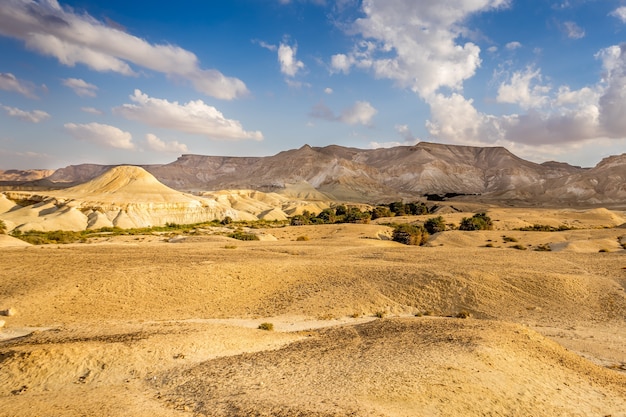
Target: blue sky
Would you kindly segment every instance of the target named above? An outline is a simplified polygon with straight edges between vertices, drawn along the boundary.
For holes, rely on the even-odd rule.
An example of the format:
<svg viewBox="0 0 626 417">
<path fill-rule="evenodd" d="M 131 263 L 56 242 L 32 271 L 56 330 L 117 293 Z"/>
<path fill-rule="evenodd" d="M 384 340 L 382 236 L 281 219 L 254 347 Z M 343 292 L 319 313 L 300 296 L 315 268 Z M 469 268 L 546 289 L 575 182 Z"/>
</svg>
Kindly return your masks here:
<svg viewBox="0 0 626 417">
<path fill-rule="evenodd" d="M 412 145 L 420 141 L 476 146 L 504 146 L 519 156 L 538 162 L 556 160 L 591 167 L 604 157 L 626 152 L 626 0 L 439 0 L 283 0 L 181 1 L 1 0 L 0 13 L 0 169 L 57 168 L 76 163 L 122 164 L 167 163 L 184 153 L 212 155 L 263 156 L 309 144 L 313 146 L 340 145 L 361 148 Z"/>
</svg>

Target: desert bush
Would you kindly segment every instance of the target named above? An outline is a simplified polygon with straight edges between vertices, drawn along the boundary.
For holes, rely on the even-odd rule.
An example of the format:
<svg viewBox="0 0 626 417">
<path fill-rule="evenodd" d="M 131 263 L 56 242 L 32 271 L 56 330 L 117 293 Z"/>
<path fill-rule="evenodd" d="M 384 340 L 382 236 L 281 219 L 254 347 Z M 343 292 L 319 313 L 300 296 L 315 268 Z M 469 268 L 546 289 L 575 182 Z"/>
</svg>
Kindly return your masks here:
<svg viewBox="0 0 626 417">
<path fill-rule="evenodd" d="M 506 242 L 518 242 L 518 240 L 516 238 L 507 236 L 503 236 L 503 241 Z"/>
<path fill-rule="evenodd" d="M 515 244 L 517 245 L 511 246 L 511 248 L 519 250 L 526 250 L 528 249 L 524 246 L 520 244 Z"/>
<path fill-rule="evenodd" d="M 4 221 L 0 220 L 0 234 L 6 234 L 7 230 L 6 223 L 5 225 Z"/>
<path fill-rule="evenodd" d="M 229 216 L 225 216 L 224 219 L 222 219 L 220 223 L 223 225 L 227 225 L 232 223 L 233 221 L 233 219 Z"/>
<path fill-rule="evenodd" d="M 515 229 L 515 230 L 524 231 L 538 231 L 551 232 L 571 230 L 573 228 L 565 225 L 561 225 L 558 227 L 551 226 L 547 225 L 535 224 L 532 226 L 528 226 Z"/>
<path fill-rule="evenodd" d="M 439 217 L 430 218 L 425 221 L 424 226 L 426 230 L 427 230 L 429 234 L 433 234 L 447 230 L 446 229 L 446 225 L 444 220 L 442 216 L 437 216 Z"/>
<path fill-rule="evenodd" d="M 402 224 L 396 226 L 393 232 L 392 236 L 392 240 L 401 243 L 408 245 L 418 245 L 420 246 L 426 243 L 428 239 L 428 233 L 424 227 L 410 224 Z"/>
<path fill-rule="evenodd" d="M 493 243 L 487 243 L 485 246 L 485 247 L 490 248 L 494 248 L 494 247 Z"/>
<path fill-rule="evenodd" d="M 298 236 L 296 239 L 296 241 L 309 241 L 309 237 L 305 235 L 301 235 L 303 236 Z"/>
<path fill-rule="evenodd" d="M 63 231 L 59 230 L 46 232 L 42 231 L 33 231 L 24 232 L 16 231 L 13 236 L 34 245 L 53 244 L 65 244 L 72 243 L 83 240 L 85 237 L 83 232 Z"/>
<path fill-rule="evenodd" d="M 599 253 L 607 253 L 611 252 L 609 250 L 605 248 L 601 248 L 599 251 Z"/>
<path fill-rule="evenodd" d="M 465 310 L 463 310 L 459 312 L 455 315 L 456 318 L 460 318 L 465 319 L 471 317 L 471 313 Z"/>
<path fill-rule="evenodd" d="M 261 323 L 258 327 L 258 329 L 268 331 L 272 331 L 274 330 L 274 326 L 273 324 L 268 322 L 263 322 L 265 323 Z"/>
<path fill-rule="evenodd" d="M 534 248 L 535 251 L 550 251 L 552 250 L 549 244 L 541 244 Z"/>
<path fill-rule="evenodd" d="M 255 234 L 245 232 L 240 229 L 238 229 L 233 232 L 229 234 L 228 233 L 228 237 L 244 241 L 250 241 L 259 240 L 259 237 Z"/>
<path fill-rule="evenodd" d="M 309 218 L 303 215 L 296 215 L 291 218 L 290 223 L 291 226 L 300 226 L 309 224 L 310 222 Z"/>
<path fill-rule="evenodd" d="M 493 230 L 493 224 L 491 218 L 484 213 L 476 213 L 473 217 L 469 218 L 463 218 L 459 227 L 459 230 L 469 231 L 480 230 Z"/>
<path fill-rule="evenodd" d="M 377 311 L 374 315 L 376 316 L 374 317 L 380 318 L 381 318 L 381 319 L 385 317 L 385 312 L 383 311 Z"/>
</svg>

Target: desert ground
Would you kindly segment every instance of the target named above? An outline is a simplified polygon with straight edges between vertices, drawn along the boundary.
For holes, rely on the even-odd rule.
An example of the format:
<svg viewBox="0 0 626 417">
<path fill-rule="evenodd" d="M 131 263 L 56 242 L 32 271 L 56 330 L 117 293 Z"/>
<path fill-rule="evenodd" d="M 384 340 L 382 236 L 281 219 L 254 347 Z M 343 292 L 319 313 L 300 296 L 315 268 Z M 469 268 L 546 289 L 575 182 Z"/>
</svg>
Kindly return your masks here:
<svg viewBox="0 0 626 417">
<path fill-rule="evenodd" d="M 406 246 L 389 240 L 391 231 L 382 218 L 369 224 L 343 224 L 256 229 L 262 240 L 243 242 L 208 232 L 191 235 L 104 236 L 86 243 L 33 246 L 0 234 L 0 308 L 5 326 L 0 330 L 0 415 L 5 416 L 485 416 L 626 416 L 626 212 L 613 210 L 521 209 L 490 207 L 487 214 L 494 220 L 495 230 L 466 232 L 454 230 L 433 235 L 425 246 Z M 523 232 L 512 229 L 536 223 L 572 227 L 562 232 Z M 466 213 L 444 214 L 447 223 L 458 223 Z M 420 221 L 427 217 L 398 218 L 393 221 Z M 258 329 L 261 323 L 272 323 L 273 331 Z"/>
</svg>

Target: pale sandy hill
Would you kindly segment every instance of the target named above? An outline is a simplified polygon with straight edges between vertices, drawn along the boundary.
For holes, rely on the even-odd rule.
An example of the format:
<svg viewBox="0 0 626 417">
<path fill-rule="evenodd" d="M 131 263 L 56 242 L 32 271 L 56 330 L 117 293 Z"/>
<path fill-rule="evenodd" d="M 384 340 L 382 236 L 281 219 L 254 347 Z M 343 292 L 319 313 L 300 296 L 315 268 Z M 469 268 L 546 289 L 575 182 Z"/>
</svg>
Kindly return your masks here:
<svg viewBox="0 0 626 417">
<path fill-rule="evenodd" d="M 139 167 L 133 166 L 118 166 L 112 168 L 94 179 L 80 185 L 56 192 L 55 194 L 84 201 L 114 202 L 122 204 L 127 203 L 198 203 L 197 199 L 170 188 L 161 183 L 151 174 Z"/>
<path fill-rule="evenodd" d="M 8 211 L 12 209 L 16 206 L 16 204 L 8 199 L 6 197 L 4 194 L 0 194 L 0 213 L 3 213 Z"/>
<path fill-rule="evenodd" d="M 0 234 L 0 247 L 6 248 L 7 247 L 26 247 L 31 245 L 21 240 L 8 235 L 2 234 Z"/>
</svg>

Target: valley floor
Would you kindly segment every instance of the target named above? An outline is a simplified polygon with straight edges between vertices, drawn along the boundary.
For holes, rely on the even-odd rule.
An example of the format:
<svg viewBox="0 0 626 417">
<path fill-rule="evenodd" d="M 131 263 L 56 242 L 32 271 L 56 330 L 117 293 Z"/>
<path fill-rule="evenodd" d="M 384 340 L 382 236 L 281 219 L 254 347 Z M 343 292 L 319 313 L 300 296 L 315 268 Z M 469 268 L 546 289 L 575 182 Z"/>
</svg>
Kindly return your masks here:
<svg viewBox="0 0 626 417">
<path fill-rule="evenodd" d="M 264 235 L 264 241 L 241 242 L 221 236 L 120 236 L 82 244 L 33 246 L 3 246 L 0 252 L 0 310 L 8 309 L 0 335 L 0 416 L 8 416 L 364 416 L 590 416 L 626 416 L 626 253 L 621 244 L 626 229 L 598 223 L 597 217 L 576 217 L 580 229 L 563 232 L 523 232 L 510 230 L 518 218 L 505 211 L 490 212 L 499 230 L 479 232 L 450 231 L 433 236 L 426 247 L 409 247 L 387 240 L 391 229 L 383 224 L 303 226 L 257 231 Z M 273 332 L 257 329 L 261 323 L 273 323 Z M 531 250 L 547 244 L 553 251 Z M 548 222 L 550 215 L 532 214 Z"/>
</svg>

